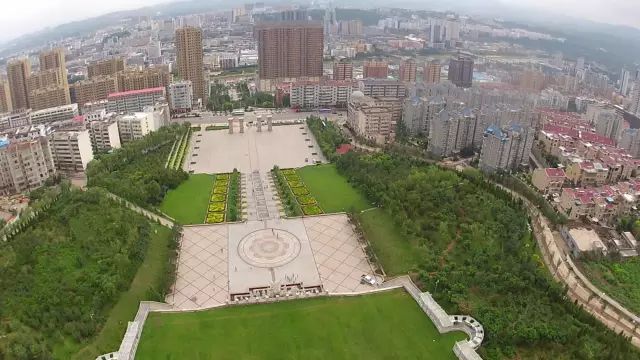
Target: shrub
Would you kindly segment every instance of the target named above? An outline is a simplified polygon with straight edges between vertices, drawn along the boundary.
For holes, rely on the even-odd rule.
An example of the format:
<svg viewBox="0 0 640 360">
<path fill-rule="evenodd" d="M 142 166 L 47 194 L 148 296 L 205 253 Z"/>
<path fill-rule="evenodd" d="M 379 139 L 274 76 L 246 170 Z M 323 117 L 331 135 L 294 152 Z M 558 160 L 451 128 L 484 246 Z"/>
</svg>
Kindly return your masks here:
<svg viewBox="0 0 640 360">
<path fill-rule="evenodd" d="M 285 175 L 285 178 L 288 175 L 296 175 L 296 173 L 295 169 L 283 169 L 281 170 L 280 170 L 283 175 Z"/>
<path fill-rule="evenodd" d="M 323 213 L 320 207 L 316 205 L 307 205 L 302 207 L 302 211 L 303 211 L 305 215 L 316 215 L 321 214 Z"/>
<path fill-rule="evenodd" d="M 308 189 L 305 187 L 301 187 L 303 188 L 298 188 L 292 189 L 294 195 L 298 196 L 307 195 L 310 193 Z"/>
<path fill-rule="evenodd" d="M 315 204 L 318 202 L 312 196 L 306 195 L 302 195 L 304 196 L 298 196 L 297 199 L 298 203 L 299 203 L 302 205 L 308 205 Z"/>
<path fill-rule="evenodd" d="M 217 212 L 224 211 L 225 209 L 225 202 L 213 202 L 209 204 L 208 209 L 209 212 Z"/>
<path fill-rule="evenodd" d="M 285 174 L 285 177 L 288 182 L 295 181 L 301 181 L 301 178 L 296 174 Z"/>
<path fill-rule="evenodd" d="M 216 175 L 216 181 L 219 180 L 228 180 L 230 176 L 229 174 L 225 173 L 224 174 L 220 174 Z"/>
<path fill-rule="evenodd" d="M 221 187 L 215 187 L 213 191 L 215 195 L 216 194 L 226 194 L 227 192 L 227 187 L 225 186 Z"/>
<path fill-rule="evenodd" d="M 224 213 L 216 212 L 217 213 L 211 212 L 207 214 L 206 222 L 207 224 L 222 223 L 224 220 Z"/>
<path fill-rule="evenodd" d="M 289 186 L 293 189 L 293 188 L 297 188 L 304 187 L 304 183 L 303 183 L 300 181 L 292 181 L 288 182 Z"/>
<path fill-rule="evenodd" d="M 226 199 L 226 197 L 222 194 L 213 194 L 210 199 L 210 202 L 218 202 L 225 201 Z"/>
</svg>

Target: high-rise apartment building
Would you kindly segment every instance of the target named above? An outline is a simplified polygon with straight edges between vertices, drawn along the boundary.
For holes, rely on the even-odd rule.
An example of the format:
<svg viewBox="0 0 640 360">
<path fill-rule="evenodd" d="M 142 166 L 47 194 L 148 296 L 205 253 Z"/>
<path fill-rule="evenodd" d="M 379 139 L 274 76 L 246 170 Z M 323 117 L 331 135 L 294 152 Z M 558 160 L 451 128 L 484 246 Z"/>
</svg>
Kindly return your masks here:
<svg viewBox="0 0 640 360">
<path fill-rule="evenodd" d="M 11 95 L 10 91 L 9 82 L 5 80 L 0 80 L 0 113 L 4 113 L 9 112 L 13 110 Z"/>
<path fill-rule="evenodd" d="M 545 84 L 545 76 L 543 72 L 535 70 L 527 70 L 522 73 L 520 80 L 520 87 L 525 90 L 536 91 L 540 91 L 544 88 Z"/>
<path fill-rule="evenodd" d="M 160 122 L 156 116 L 155 118 L 153 111 L 149 112 L 137 112 L 117 117 L 120 140 L 122 144 L 139 139 L 150 133 L 150 132 L 158 130 L 161 126 L 165 125 Z"/>
<path fill-rule="evenodd" d="M 357 84 L 351 81 L 324 80 L 326 81 L 300 81 L 291 84 L 290 91 L 290 102 L 291 106 L 306 109 L 310 109 L 332 107 L 346 107 L 351 93 L 357 88 Z"/>
<path fill-rule="evenodd" d="M 407 82 L 416 82 L 417 65 L 414 59 L 408 59 L 403 61 L 400 65 L 399 70 L 399 77 L 400 81 Z"/>
<path fill-rule="evenodd" d="M 49 142 L 52 156 L 56 170 L 68 172 L 80 172 L 85 170 L 87 165 L 94 157 L 89 130 L 78 129 L 72 130 L 58 130 L 49 135 Z"/>
<path fill-rule="evenodd" d="M 0 192 L 6 194 L 13 194 L 33 190 L 43 185 L 48 178 L 55 173 L 55 169 L 47 137 L 41 136 L 28 136 L 21 139 L 6 139 L 0 140 Z"/>
<path fill-rule="evenodd" d="M 40 71 L 54 70 L 58 70 L 62 72 L 66 77 L 66 65 L 64 49 L 60 48 L 55 48 L 53 49 L 44 51 L 39 54 Z"/>
<path fill-rule="evenodd" d="M 135 69 L 118 72 L 117 76 L 118 86 L 118 91 L 126 91 L 141 90 L 149 88 L 166 87 L 170 84 L 170 74 L 166 66 L 158 66 L 160 67 L 148 68 L 140 70 Z"/>
<path fill-rule="evenodd" d="M 89 79 L 77 82 L 71 85 L 71 95 L 73 102 L 77 103 L 80 107 L 84 107 L 85 104 L 107 99 L 109 94 L 117 92 L 117 78 L 114 76 L 95 76 Z"/>
<path fill-rule="evenodd" d="M 435 118 L 430 121 L 428 151 L 432 154 L 439 157 L 447 157 L 459 152 L 467 148 L 476 148 L 480 146 L 482 137 L 482 129 L 477 114 L 467 107 L 466 109 L 459 110 L 442 110 Z"/>
<path fill-rule="evenodd" d="M 333 80 L 343 81 L 345 80 L 349 80 L 353 79 L 353 64 L 348 60 L 342 59 L 333 63 Z"/>
<path fill-rule="evenodd" d="M 88 78 L 90 79 L 96 77 L 103 76 L 114 75 L 120 71 L 124 71 L 124 59 L 115 57 L 109 59 L 101 60 L 93 62 L 87 65 Z"/>
<path fill-rule="evenodd" d="M 204 74 L 202 35 L 202 29 L 193 27 L 185 27 L 176 30 L 175 42 L 176 46 L 176 55 L 178 71 L 178 76 L 183 80 L 190 80 L 192 83 L 194 98 L 201 100 L 203 104 L 206 104 L 206 93 Z"/>
<path fill-rule="evenodd" d="M 458 58 L 451 58 L 449 63 L 448 78 L 452 83 L 459 87 L 463 87 L 468 88 L 472 86 L 474 65 L 474 61 L 472 58 L 468 57 L 459 56 Z"/>
<path fill-rule="evenodd" d="M 425 64 L 423 70 L 423 78 L 424 82 L 429 84 L 432 83 L 439 83 L 441 79 L 441 64 L 437 61 L 432 61 Z"/>
<path fill-rule="evenodd" d="M 68 88 L 65 86 L 49 86 L 51 87 L 42 88 L 30 91 L 29 96 L 29 102 L 32 110 L 39 110 L 66 105 L 71 104 Z"/>
<path fill-rule="evenodd" d="M 343 20 L 338 23 L 338 34 L 345 36 L 361 36 L 363 33 L 363 25 L 361 20 Z"/>
<path fill-rule="evenodd" d="M 519 125 L 512 125 L 506 128 L 501 128 L 492 124 L 485 131 L 480 155 L 479 168 L 484 172 L 490 173 L 499 170 L 515 170 L 521 166 L 525 166 L 528 164 L 532 146 L 534 141 L 534 130 L 528 127 L 524 127 Z"/>
<path fill-rule="evenodd" d="M 266 22 L 257 24 L 254 29 L 254 35 L 258 44 L 258 59 L 259 89 L 270 89 L 280 80 L 290 81 L 301 78 L 306 78 L 310 80 L 319 80 L 323 73 L 323 46 L 324 38 L 322 24 L 318 22 L 296 21 L 289 22 Z"/>
<path fill-rule="evenodd" d="M 631 104 L 629 110 L 629 112 L 637 116 L 640 116 L 640 81 L 635 81 L 633 88 L 630 95 Z"/>
<path fill-rule="evenodd" d="M 24 58 L 22 59 L 15 59 L 8 62 L 7 67 L 7 74 L 11 97 L 12 104 L 14 109 L 25 109 L 29 108 L 28 89 L 28 81 L 31 71 L 31 65 L 28 59 Z"/>
<path fill-rule="evenodd" d="M 176 82 L 171 83 L 168 88 L 169 105 L 172 113 L 184 113 L 192 111 L 193 101 L 193 92 L 192 85 L 191 81 L 187 80 Z"/>
<path fill-rule="evenodd" d="M 374 60 L 370 61 L 365 61 L 363 65 L 363 78 L 386 79 L 388 76 L 388 63 L 385 61 L 379 61 Z"/>
</svg>

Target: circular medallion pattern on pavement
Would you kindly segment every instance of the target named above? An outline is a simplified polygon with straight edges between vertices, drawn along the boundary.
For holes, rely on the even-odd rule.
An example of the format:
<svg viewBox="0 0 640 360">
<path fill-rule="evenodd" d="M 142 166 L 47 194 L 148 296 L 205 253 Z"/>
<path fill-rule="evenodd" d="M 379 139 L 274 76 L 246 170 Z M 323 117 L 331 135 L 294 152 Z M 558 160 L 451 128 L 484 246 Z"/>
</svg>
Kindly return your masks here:
<svg viewBox="0 0 640 360">
<path fill-rule="evenodd" d="M 245 236 L 239 243 L 238 248 L 238 252 L 241 259 L 250 265 L 263 268 L 279 267 L 288 263 L 295 259 L 300 254 L 301 246 L 299 239 L 294 235 L 284 230 L 272 229 L 261 229 L 253 232 Z"/>
</svg>

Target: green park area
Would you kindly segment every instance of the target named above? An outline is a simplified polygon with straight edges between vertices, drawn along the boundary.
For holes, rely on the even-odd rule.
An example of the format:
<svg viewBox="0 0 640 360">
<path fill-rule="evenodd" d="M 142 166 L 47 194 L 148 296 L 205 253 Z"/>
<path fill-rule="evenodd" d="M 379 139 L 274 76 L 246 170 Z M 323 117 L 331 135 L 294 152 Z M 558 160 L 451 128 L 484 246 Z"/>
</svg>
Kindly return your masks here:
<svg viewBox="0 0 640 360">
<path fill-rule="evenodd" d="M 297 172 L 311 193 L 317 200 L 320 206 L 326 213 L 347 212 L 351 210 L 361 211 L 372 207 L 368 201 L 357 191 L 349 185 L 345 178 L 340 175 L 333 164 L 326 164 L 322 165 L 313 165 L 298 169 Z"/>
<path fill-rule="evenodd" d="M 210 199 L 210 195 L 213 182 L 214 176 L 209 174 L 191 174 L 187 180 L 182 183 L 175 189 L 168 191 L 160 207 L 161 211 L 173 218 L 180 224 L 202 224 L 206 214 Z"/>
<path fill-rule="evenodd" d="M 180 313 L 151 313 L 147 319 L 136 355 L 137 359 L 358 359 L 455 359 L 452 349 L 455 342 L 467 338 L 463 333 L 439 334 L 436 328 L 411 297 L 403 289 L 365 296 L 336 298 L 329 297 L 218 309 L 200 312 Z"/>
<path fill-rule="evenodd" d="M 579 265 L 586 275 L 598 288 L 630 310 L 635 313 L 640 313 L 640 259 L 635 258 L 622 261 L 615 261 L 607 259 L 597 260 L 589 260 L 581 261 Z"/>
</svg>

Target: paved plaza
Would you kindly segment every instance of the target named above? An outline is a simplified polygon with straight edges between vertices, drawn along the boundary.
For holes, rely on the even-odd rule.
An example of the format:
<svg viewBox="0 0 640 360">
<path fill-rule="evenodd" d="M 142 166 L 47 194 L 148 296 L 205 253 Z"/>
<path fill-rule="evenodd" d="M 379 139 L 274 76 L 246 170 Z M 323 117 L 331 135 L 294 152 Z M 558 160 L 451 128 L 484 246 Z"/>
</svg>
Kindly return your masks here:
<svg viewBox="0 0 640 360">
<path fill-rule="evenodd" d="M 317 286 L 330 293 L 347 293 L 372 289 L 369 285 L 360 284 L 360 277 L 373 271 L 346 215 L 333 215 L 292 219 L 274 219 L 233 224 L 188 226 L 184 228 L 174 291 L 166 300 L 177 309 L 202 309 L 226 303 L 235 294 L 244 294 L 257 289 L 269 288 L 275 285 L 300 284 L 306 288 Z"/>
<path fill-rule="evenodd" d="M 228 130 L 218 130 L 206 131 L 204 126 L 200 132 L 195 132 L 191 142 L 190 150 L 184 166 L 186 172 L 201 173 L 218 173 L 231 172 L 234 168 L 243 173 L 250 173 L 255 170 L 265 174 L 276 165 L 282 168 L 295 167 L 301 167 L 312 164 L 314 160 L 325 161 L 313 135 L 308 130 L 306 124 L 284 125 L 273 126 L 272 131 L 268 131 L 266 124 L 262 125 L 262 131 L 258 132 L 255 123 L 250 125 L 246 117 L 244 133 L 240 133 L 239 125 L 234 123 L 234 134 L 229 134 Z"/>
</svg>

